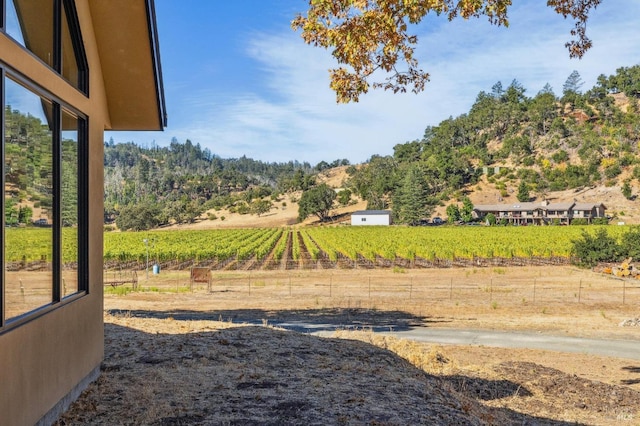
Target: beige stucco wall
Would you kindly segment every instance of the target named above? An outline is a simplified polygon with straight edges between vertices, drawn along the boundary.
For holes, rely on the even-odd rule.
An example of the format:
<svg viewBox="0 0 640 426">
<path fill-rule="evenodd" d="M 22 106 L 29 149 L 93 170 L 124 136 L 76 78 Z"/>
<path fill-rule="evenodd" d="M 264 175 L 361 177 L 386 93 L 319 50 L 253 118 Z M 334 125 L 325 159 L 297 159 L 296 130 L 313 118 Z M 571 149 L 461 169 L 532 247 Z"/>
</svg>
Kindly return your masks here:
<svg viewBox="0 0 640 426">
<path fill-rule="evenodd" d="M 68 104 L 85 113 L 89 118 L 89 169 L 90 201 L 89 219 L 90 223 L 89 246 L 89 294 L 22 325 L 0 334 L 0 423 L 5 426 L 34 424 L 51 409 L 80 382 L 100 365 L 103 355 L 102 235 L 103 203 L 103 130 L 108 122 L 108 115 L 101 69 L 91 25 L 91 18 L 88 0 L 78 0 L 76 3 L 90 69 L 90 99 L 83 95 L 18 45 L 0 33 L 0 59 Z"/>
</svg>

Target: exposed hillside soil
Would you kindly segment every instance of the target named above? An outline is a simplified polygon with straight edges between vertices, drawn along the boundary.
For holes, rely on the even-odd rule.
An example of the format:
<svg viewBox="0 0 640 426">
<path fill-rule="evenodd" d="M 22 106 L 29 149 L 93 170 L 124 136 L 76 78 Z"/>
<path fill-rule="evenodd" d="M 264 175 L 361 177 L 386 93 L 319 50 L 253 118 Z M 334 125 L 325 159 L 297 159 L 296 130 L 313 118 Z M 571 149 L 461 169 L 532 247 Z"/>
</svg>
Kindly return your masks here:
<svg viewBox="0 0 640 426">
<path fill-rule="evenodd" d="M 269 212 L 260 216 L 245 214 L 231 213 L 225 209 L 219 211 L 211 210 L 202 215 L 200 219 L 194 223 L 190 224 L 175 225 L 161 228 L 162 230 L 183 229 L 208 229 L 231 228 L 270 227 L 301 225 L 312 225 L 319 224 L 318 218 L 314 216 L 306 219 L 303 223 L 298 223 L 298 206 L 297 201 L 301 196 L 301 192 L 282 195 L 280 201 L 274 202 L 274 208 Z M 325 171 L 319 175 L 318 180 L 336 189 L 340 188 L 348 176 L 346 172 L 347 165 Z M 366 209 L 366 202 L 353 199 L 354 204 L 344 207 L 338 207 L 331 211 L 333 218 L 329 223 L 349 222 L 351 212 Z M 209 213 L 217 215 L 216 221 L 207 219 Z"/>
<path fill-rule="evenodd" d="M 281 201 L 274 203 L 274 207 L 270 212 L 259 217 L 255 215 L 242 215 L 224 210 L 207 212 L 196 222 L 192 224 L 177 225 L 161 228 L 166 230 L 177 229 L 203 229 L 292 226 L 297 225 L 303 226 L 321 224 L 316 217 L 311 217 L 301 223 L 297 222 L 298 212 L 298 205 L 295 201 L 299 200 L 301 192 L 283 195 Z M 607 214 L 617 216 L 613 223 L 622 222 L 626 224 L 640 224 L 640 202 L 633 200 L 628 200 L 622 195 L 620 186 L 607 187 L 603 186 L 599 186 L 572 190 L 549 192 L 546 196 L 550 202 L 563 202 L 575 200 L 579 202 L 603 202 L 607 208 Z M 467 194 L 474 205 L 480 204 L 517 203 L 517 182 L 507 186 L 508 197 L 501 197 L 500 191 L 483 177 L 479 183 L 469 188 Z M 349 223 L 351 212 L 366 209 L 366 202 L 361 200 L 354 200 L 354 204 L 344 207 L 335 208 L 332 212 L 334 219 L 329 223 Z M 319 176 L 319 181 L 324 182 L 335 188 L 340 188 L 347 177 L 346 166 L 328 170 Z M 436 208 L 431 216 L 446 218 L 445 212 L 447 203 Z M 640 188 L 633 179 L 631 185 L 634 194 L 640 194 Z M 209 221 L 206 217 L 209 212 L 216 215 L 218 219 Z M 225 219 L 221 220 L 222 215 Z"/>
<path fill-rule="evenodd" d="M 640 202 L 636 200 L 628 200 L 622 195 L 620 186 L 607 187 L 603 186 L 597 186 L 571 190 L 551 192 L 546 194 L 546 199 L 551 202 L 565 202 L 574 201 L 591 203 L 602 202 L 607 208 L 606 215 L 617 216 L 613 223 L 622 222 L 626 224 L 640 224 Z M 518 185 L 517 181 L 507 187 L 508 197 L 501 197 L 500 190 L 496 189 L 495 184 L 488 183 L 484 176 L 479 183 L 471 188 L 467 194 L 474 205 L 483 204 L 500 204 L 519 203 L 516 197 Z M 436 209 L 434 216 L 446 217 L 446 206 L 441 206 Z M 632 190 L 634 194 L 640 194 L 640 187 L 632 180 Z"/>
</svg>

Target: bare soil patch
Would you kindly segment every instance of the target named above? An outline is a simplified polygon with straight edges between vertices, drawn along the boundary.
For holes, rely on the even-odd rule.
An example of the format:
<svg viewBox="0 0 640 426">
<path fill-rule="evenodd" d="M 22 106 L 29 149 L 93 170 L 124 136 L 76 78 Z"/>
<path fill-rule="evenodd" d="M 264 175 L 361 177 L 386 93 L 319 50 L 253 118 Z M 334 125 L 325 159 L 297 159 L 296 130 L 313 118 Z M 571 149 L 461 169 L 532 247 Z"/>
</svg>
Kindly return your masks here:
<svg viewBox="0 0 640 426">
<path fill-rule="evenodd" d="M 186 293 L 178 279 L 168 276 L 166 284 L 152 283 L 160 290 L 105 296 L 105 358 L 101 374 L 57 424 L 154 424 L 158 425 L 201 424 L 250 424 L 254 425 L 321 424 L 551 424 L 637 424 L 640 420 L 640 362 L 629 360 L 532 350 L 432 345 L 400 340 L 365 330 L 377 325 L 483 328 L 524 330 L 596 337 L 640 339 L 638 327 L 619 327 L 620 319 L 638 317 L 637 305 L 614 303 L 605 298 L 584 303 L 564 303 L 537 305 L 500 305 L 495 308 L 474 295 L 464 302 L 408 302 L 406 287 L 395 297 L 390 290 L 371 301 L 366 295 L 358 299 L 340 293 L 319 297 L 317 291 L 326 292 L 325 279 L 362 281 L 362 271 L 329 272 L 321 271 L 307 275 L 296 272 L 289 297 L 287 276 L 277 276 L 281 293 L 269 291 L 268 273 L 251 274 L 252 287 L 221 286 L 220 282 L 235 276 L 217 277 L 217 288 L 210 294 L 197 287 Z M 268 324 L 275 318 L 362 325 L 363 332 L 341 331 L 330 339 L 271 328 Z M 373 270 L 374 279 L 407 280 L 407 275 Z M 556 272 L 560 282 L 576 272 L 559 267 Z M 442 271 L 424 271 L 436 283 Z M 529 272 L 540 278 L 540 270 L 529 267 Z M 457 270 L 460 280 L 470 271 Z M 527 279 L 525 267 L 516 274 Z M 517 273 L 509 269 L 500 276 Z"/>
</svg>

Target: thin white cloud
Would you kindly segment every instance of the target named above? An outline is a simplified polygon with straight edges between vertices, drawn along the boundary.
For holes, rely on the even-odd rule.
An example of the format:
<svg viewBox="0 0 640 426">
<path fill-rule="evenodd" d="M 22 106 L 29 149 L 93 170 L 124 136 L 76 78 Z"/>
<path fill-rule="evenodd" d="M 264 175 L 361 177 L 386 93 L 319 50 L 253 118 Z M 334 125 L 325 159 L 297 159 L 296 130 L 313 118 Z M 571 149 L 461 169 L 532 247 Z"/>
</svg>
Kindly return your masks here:
<svg viewBox="0 0 640 426">
<path fill-rule="evenodd" d="M 374 154 L 391 154 L 393 145 L 420 138 L 428 125 L 437 125 L 441 120 L 467 112 L 480 90 L 490 91 L 493 84 L 500 80 L 505 88 L 515 79 L 525 87 L 529 96 L 535 95 L 546 83 L 550 83 L 557 95 L 561 93 L 563 83 L 573 69 L 578 70 L 585 82 L 584 88 L 592 87 L 599 74 L 613 74 L 617 68 L 638 63 L 640 47 L 637 43 L 640 34 L 635 17 L 640 16 L 640 2 L 626 0 L 615 3 L 606 2 L 593 13 L 588 29 L 595 45 L 582 60 L 570 60 L 564 44 L 570 37 L 571 22 L 540 6 L 540 2 L 525 2 L 514 7 L 510 15 L 510 29 L 492 27 L 484 20 L 446 22 L 443 18 L 428 19 L 418 28 L 420 41 L 417 53 L 423 68 L 431 73 L 431 81 L 424 92 L 418 95 L 371 91 L 356 104 L 336 105 L 334 93 L 328 88 L 328 69 L 337 66 L 328 52 L 305 45 L 296 33 L 288 32 L 280 34 L 251 34 L 245 50 L 258 67 L 261 90 L 244 90 L 240 88 L 220 94 L 205 90 L 190 94 L 184 107 L 174 105 L 173 108 L 188 108 L 193 121 L 179 123 L 168 129 L 164 138 L 175 136 L 180 140 L 191 139 L 223 157 L 247 156 L 266 161 L 286 161 L 294 159 L 311 162 L 347 158 L 354 162 L 363 161 Z"/>
</svg>

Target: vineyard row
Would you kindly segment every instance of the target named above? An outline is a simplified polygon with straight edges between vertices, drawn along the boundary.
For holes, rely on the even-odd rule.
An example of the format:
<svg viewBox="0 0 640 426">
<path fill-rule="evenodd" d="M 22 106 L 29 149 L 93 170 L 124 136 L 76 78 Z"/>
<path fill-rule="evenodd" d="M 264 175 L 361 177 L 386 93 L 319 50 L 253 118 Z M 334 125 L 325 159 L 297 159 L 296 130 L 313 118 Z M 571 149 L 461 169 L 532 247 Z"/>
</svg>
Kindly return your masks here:
<svg viewBox="0 0 640 426">
<path fill-rule="evenodd" d="M 567 264 L 571 262 L 571 241 L 579 236 L 583 229 L 568 227 L 558 227 L 549 232 L 550 228 L 365 228 L 332 227 L 328 228 L 289 229 L 279 228 L 244 230 L 182 231 L 191 233 L 170 241 L 173 231 L 142 234 L 122 233 L 118 235 L 118 250 L 109 249 L 109 233 L 105 237 L 105 267 L 109 269 L 145 269 L 147 265 L 146 254 L 139 248 L 127 252 L 127 244 L 136 244 L 135 236 L 150 235 L 149 262 L 159 265 L 161 269 L 187 269 L 194 266 L 208 267 L 214 270 L 306 269 L 403 268 L 427 268 L 543 265 Z M 618 228 L 611 227 L 610 232 L 617 236 Z"/>
<path fill-rule="evenodd" d="M 471 266 L 561 264 L 571 263 L 572 242 L 580 237 L 582 232 L 594 233 L 598 227 L 430 227 L 420 228 L 398 227 L 342 227 L 241 229 L 223 230 L 132 232 L 104 233 L 104 260 L 106 269 L 143 269 L 156 264 L 165 269 L 187 269 L 193 266 L 207 266 L 214 270 L 367 268 L 390 267 L 415 268 Z M 50 231 L 36 229 L 12 230 L 6 232 L 6 268 L 13 270 L 46 267 L 51 257 Z M 74 235 L 63 235 L 63 243 L 69 242 L 69 247 L 63 244 L 63 257 L 65 265 L 73 265 L 75 261 Z M 626 227 L 607 227 L 607 233 L 619 239 Z"/>
</svg>

